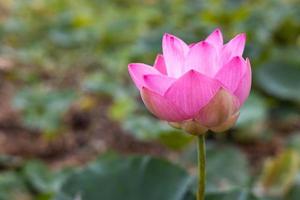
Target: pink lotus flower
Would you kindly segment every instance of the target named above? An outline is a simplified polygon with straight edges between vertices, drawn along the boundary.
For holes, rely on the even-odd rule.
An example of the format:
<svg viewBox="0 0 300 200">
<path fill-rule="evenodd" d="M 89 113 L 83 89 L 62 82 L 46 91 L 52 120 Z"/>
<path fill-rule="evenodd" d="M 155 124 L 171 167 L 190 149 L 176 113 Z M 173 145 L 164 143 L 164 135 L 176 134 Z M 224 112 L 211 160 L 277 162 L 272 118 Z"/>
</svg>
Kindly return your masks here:
<svg viewBox="0 0 300 200">
<path fill-rule="evenodd" d="M 184 129 L 193 134 L 200 134 L 197 132 L 205 132 L 209 129 L 217 132 L 225 130 L 233 126 L 239 115 L 239 110 L 247 98 L 249 94 L 251 86 L 251 68 L 249 60 L 242 57 L 245 45 L 246 37 L 244 33 L 239 34 L 224 45 L 221 30 L 217 29 L 203 41 L 188 45 L 180 39 L 170 34 L 164 34 L 162 41 L 162 46 L 163 54 L 157 56 L 153 67 L 142 63 L 131 63 L 128 67 L 130 75 L 141 94 L 143 100 L 148 109 L 156 116 L 161 119 L 170 122 L 176 122 L 176 125 Z"/>
</svg>

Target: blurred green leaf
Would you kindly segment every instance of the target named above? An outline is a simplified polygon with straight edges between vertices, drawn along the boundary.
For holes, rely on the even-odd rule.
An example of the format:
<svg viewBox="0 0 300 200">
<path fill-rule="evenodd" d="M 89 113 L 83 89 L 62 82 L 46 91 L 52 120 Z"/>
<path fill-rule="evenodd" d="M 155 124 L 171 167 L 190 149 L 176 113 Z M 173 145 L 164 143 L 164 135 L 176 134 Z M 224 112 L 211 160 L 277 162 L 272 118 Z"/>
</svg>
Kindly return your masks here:
<svg viewBox="0 0 300 200">
<path fill-rule="evenodd" d="M 115 82 L 114 83 L 111 79 L 111 77 L 109 77 L 102 72 L 100 73 L 94 73 L 85 77 L 85 80 L 83 80 L 83 89 L 89 92 L 93 92 L 108 95 L 113 96 L 114 92 L 116 92 L 116 89 L 118 89 L 118 87 Z"/>
<path fill-rule="evenodd" d="M 54 133 L 60 129 L 62 125 L 62 120 L 63 114 L 67 111 L 71 104 L 76 98 L 76 94 L 71 90 L 51 91 L 46 88 L 38 87 L 28 88 L 19 91 L 16 95 L 13 102 L 14 106 L 22 111 L 24 123 L 29 127 L 32 128 L 44 130 L 47 133 Z"/>
<path fill-rule="evenodd" d="M 252 139 L 260 138 L 265 135 L 266 123 L 268 115 L 268 107 L 266 103 L 264 98 L 262 96 L 252 92 L 248 99 L 243 106 L 240 111 L 240 115 L 236 125 L 238 130 L 238 131 L 234 136 L 234 137 L 240 139 L 238 140 L 248 141 Z"/>
<path fill-rule="evenodd" d="M 123 122 L 123 128 L 133 134 L 137 138 L 146 140 L 155 139 L 159 138 L 160 133 L 165 130 L 171 130 L 173 129 L 166 124 L 156 119 L 150 118 L 149 116 L 141 115 L 139 116 L 130 116 L 125 120 Z"/>
<path fill-rule="evenodd" d="M 237 187 L 241 188 L 245 187 L 249 184 L 250 180 L 250 173 L 248 167 L 248 163 L 247 159 L 243 153 L 238 149 L 234 147 L 228 145 L 224 145 L 211 142 L 207 144 L 207 150 L 206 154 L 207 160 L 207 189 L 206 187 L 207 193 L 211 193 L 220 192 L 231 190 Z M 197 151 L 194 145 L 193 148 L 189 149 L 182 154 L 180 162 L 187 166 L 197 166 Z M 196 187 L 196 181 L 194 186 L 194 190 Z"/>
<path fill-rule="evenodd" d="M 278 60 L 265 64 L 258 70 L 257 74 L 257 78 L 258 82 L 263 89 L 268 93 L 282 99 L 291 100 L 291 101 L 300 102 L 300 78 L 299 80 L 300 74 L 300 67 L 295 64 L 284 62 Z"/>
<path fill-rule="evenodd" d="M 161 121 L 157 119 L 152 118 L 142 115 L 138 117 L 130 117 L 126 118 L 123 122 L 123 128 L 131 133 L 136 137 L 142 140 L 156 140 L 170 148 L 175 149 L 181 149 L 185 147 L 192 142 L 193 136 L 189 135 L 185 133 L 181 130 L 176 129 L 172 127 L 166 122 Z"/>
<path fill-rule="evenodd" d="M 291 188 L 289 191 L 286 196 L 286 199 L 291 200 L 298 200 L 300 196 L 300 174 L 298 173 L 296 182 Z"/>
<path fill-rule="evenodd" d="M 51 196 L 56 192 L 58 191 L 62 184 L 64 180 L 71 172 L 70 170 L 62 170 L 58 172 L 52 172 L 46 165 L 41 162 L 37 161 L 30 161 L 24 166 L 23 173 L 25 178 L 29 184 L 31 188 L 31 189 L 40 194 L 43 194 L 43 196 Z"/>
<path fill-rule="evenodd" d="M 256 197 L 248 191 L 246 190 L 238 189 L 235 189 L 231 190 L 222 192 L 210 193 L 206 195 L 206 200 L 261 200 L 258 198 Z M 260 199 L 262 200 L 267 200 L 265 199 Z"/>
<path fill-rule="evenodd" d="M 207 148 L 207 191 L 214 191 L 227 190 L 236 187 L 246 187 L 250 180 L 250 176 L 249 172 L 247 159 L 243 153 L 237 149 L 233 147 L 223 147 L 212 146 Z"/>
<path fill-rule="evenodd" d="M 142 199 L 147 200 L 183 200 L 190 184 L 191 180 L 185 171 L 170 163 L 162 160 L 148 157 L 130 157 L 126 158 L 113 155 L 106 155 L 101 158 L 86 168 L 74 173 L 71 177 L 67 179 L 56 199 L 59 200 L 72 200 L 75 198 L 79 198 L 89 200 L 122 200 L 125 198 L 133 200 L 138 200 Z"/>
<path fill-rule="evenodd" d="M 7 172 L 3 173 L 3 171 L 0 175 L 0 200 L 17 200 L 22 199 L 27 200 L 31 199 L 31 195 L 30 195 L 29 191 L 27 191 L 24 183 L 21 177 L 16 174 L 17 173 L 11 172 Z"/>
<path fill-rule="evenodd" d="M 245 127 L 250 128 L 248 127 L 254 126 L 259 123 L 264 123 L 267 117 L 267 106 L 265 101 L 262 96 L 252 92 L 248 99 L 245 103 L 241 109 L 239 118 L 237 124 L 238 127 Z"/>
</svg>

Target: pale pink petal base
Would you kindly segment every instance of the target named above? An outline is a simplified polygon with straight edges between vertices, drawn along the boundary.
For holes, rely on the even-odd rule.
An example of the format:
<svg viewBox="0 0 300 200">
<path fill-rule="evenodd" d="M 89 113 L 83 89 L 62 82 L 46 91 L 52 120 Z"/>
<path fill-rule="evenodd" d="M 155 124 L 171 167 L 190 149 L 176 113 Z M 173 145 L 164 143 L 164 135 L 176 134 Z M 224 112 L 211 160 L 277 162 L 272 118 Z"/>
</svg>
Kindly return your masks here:
<svg viewBox="0 0 300 200">
<path fill-rule="evenodd" d="M 197 117 L 198 122 L 206 127 L 207 127 L 211 128 L 219 125 L 222 124 L 228 120 L 228 118 L 238 111 L 239 107 L 239 102 L 237 98 L 229 92 L 224 89 L 220 89 L 218 92 L 210 102 L 205 106 L 201 109 Z"/>
<path fill-rule="evenodd" d="M 181 128 L 188 133 L 194 135 L 200 135 L 206 133 L 208 130 L 208 128 L 204 126 L 203 126 L 198 122 L 194 120 L 189 120 L 187 121 L 186 121 L 182 123 L 181 124 Z"/>
<path fill-rule="evenodd" d="M 223 123 L 215 127 L 210 128 L 210 130 L 214 131 L 212 132 L 216 132 L 218 133 L 223 132 L 229 129 L 234 126 L 238 118 L 240 113 L 238 113 L 240 112 L 236 113 L 231 116 Z"/>
</svg>

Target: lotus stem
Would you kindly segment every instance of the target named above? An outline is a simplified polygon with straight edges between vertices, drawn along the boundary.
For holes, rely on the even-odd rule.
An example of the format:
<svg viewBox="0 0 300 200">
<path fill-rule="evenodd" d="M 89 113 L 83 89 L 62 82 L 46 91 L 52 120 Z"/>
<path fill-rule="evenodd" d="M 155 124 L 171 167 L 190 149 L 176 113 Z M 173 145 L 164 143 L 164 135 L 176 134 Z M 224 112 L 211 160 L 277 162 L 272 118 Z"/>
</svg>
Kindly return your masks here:
<svg viewBox="0 0 300 200">
<path fill-rule="evenodd" d="M 205 134 L 202 134 L 198 136 L 198 185 L 197 196 L 197 200 L 204 200 L 205 198 L 205 194 L 206 176 L 206 151 L 205 138 Z"/>
</svg>

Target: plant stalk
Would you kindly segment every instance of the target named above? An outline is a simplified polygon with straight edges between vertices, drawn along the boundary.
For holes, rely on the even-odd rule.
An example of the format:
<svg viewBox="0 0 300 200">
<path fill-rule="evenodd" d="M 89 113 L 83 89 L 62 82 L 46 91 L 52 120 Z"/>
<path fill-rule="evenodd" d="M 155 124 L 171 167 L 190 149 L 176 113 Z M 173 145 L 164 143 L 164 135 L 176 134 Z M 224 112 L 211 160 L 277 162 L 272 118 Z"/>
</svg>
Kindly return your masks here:
<svg viewBox="0 0 300 200">
<path fill-rule="evenodd" d="M 202 134 L 198 136 L 198 185 L 197 196 L 197 200 L 204 200 L 205 198 L 205 194 L 206 176 L 206 151 L 205 138 L 205 134 Z"/>
</svg>

